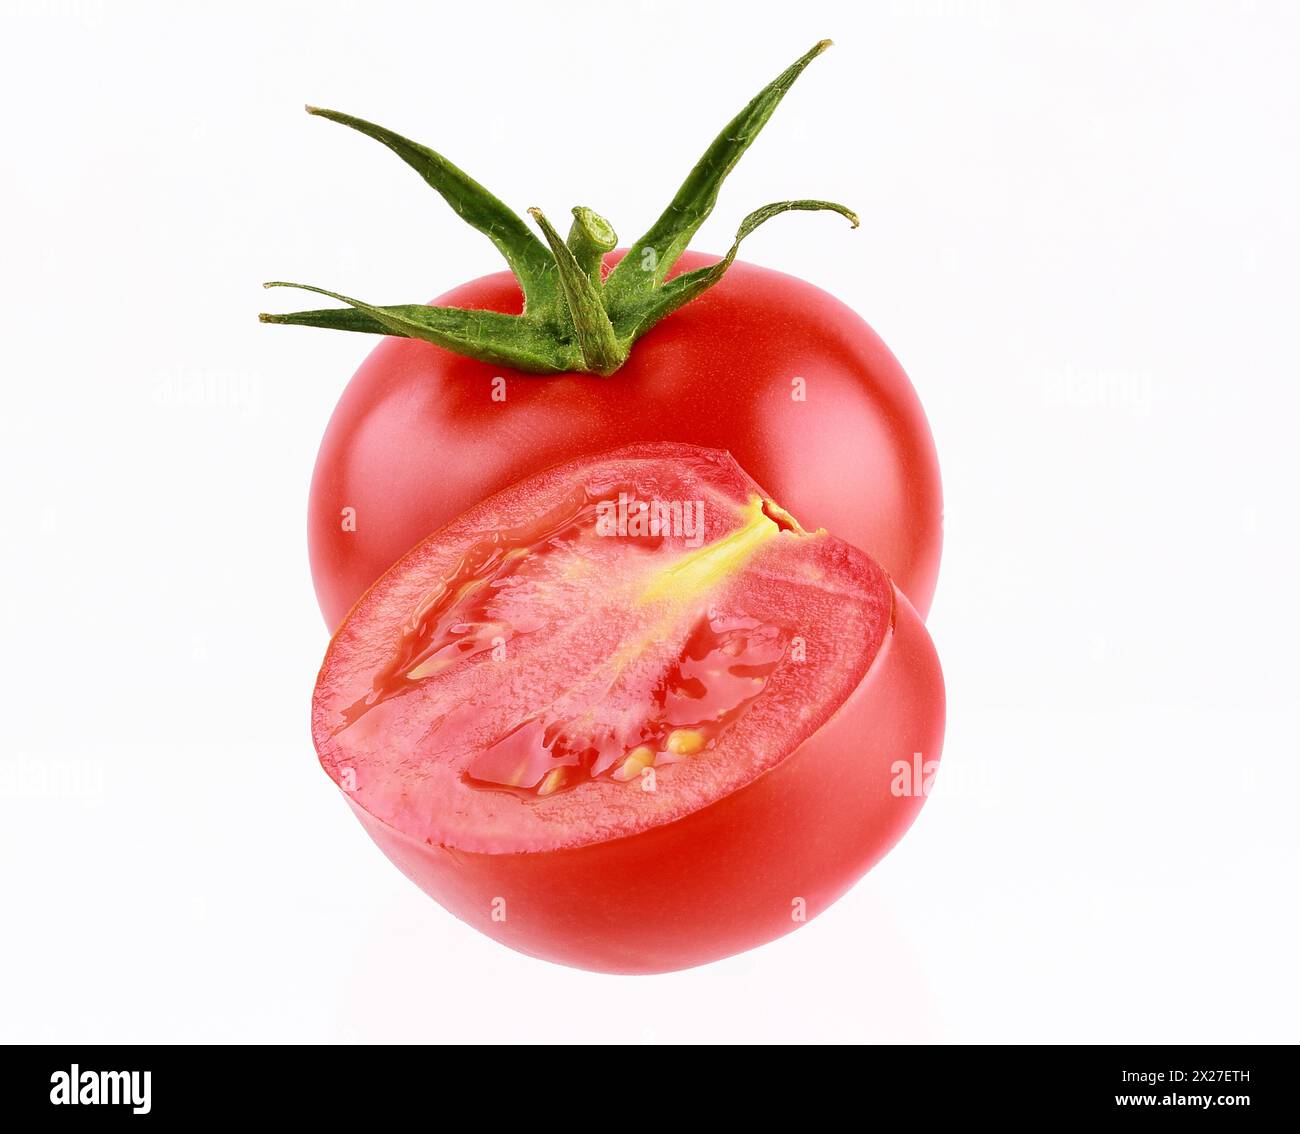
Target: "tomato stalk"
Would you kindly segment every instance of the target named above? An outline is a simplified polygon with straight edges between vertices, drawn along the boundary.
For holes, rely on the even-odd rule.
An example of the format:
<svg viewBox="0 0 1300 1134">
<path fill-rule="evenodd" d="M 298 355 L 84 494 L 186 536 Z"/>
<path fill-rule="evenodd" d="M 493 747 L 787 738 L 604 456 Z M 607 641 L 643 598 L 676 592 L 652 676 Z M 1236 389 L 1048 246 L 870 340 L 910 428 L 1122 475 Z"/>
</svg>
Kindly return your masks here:
<svg viewBox="0 0 1300 1134">
<path fill-rule="evenodd" d="M 339 293 L 307 285 L 274 280 L 263 286 L 297 288 L 336 299 L 347 307 L 258 316 L 263 321 L 423 339 L 473 359 L 540 374 L 577 371 L 610 376 L 625 362 L 635 341 L 651 327 L 716 284 L 734 261 L 741 242 L 768 219 L 788 211 L 834 211 L 858 225 L 857 215 L 841 204 L 809 199 L 771 203 L 746 215 L 726 256 L 716 264 L 666 280 L 669 273 L 715 205 L 722 184 L 806 66 L 831 44 L 823 39 L 762 89 L 722 130 L 695 165 L 662 215 L 605 277 L 602 259 L 618 242 L 610 222 L 587 208 L 578 206 L 566 241 L 537 207 L 528 210 L 543 235 L 539 240 L 518 214 L 439 153 L 370 122 L 335 111 L 308 107 L 308 113 L 345 125 L 384 144 L 421 175 L 468 224 L 488 236 L 506 260 L 524 295 L 521 315 L 414 304 L 380 307 Z"/>
</svg>

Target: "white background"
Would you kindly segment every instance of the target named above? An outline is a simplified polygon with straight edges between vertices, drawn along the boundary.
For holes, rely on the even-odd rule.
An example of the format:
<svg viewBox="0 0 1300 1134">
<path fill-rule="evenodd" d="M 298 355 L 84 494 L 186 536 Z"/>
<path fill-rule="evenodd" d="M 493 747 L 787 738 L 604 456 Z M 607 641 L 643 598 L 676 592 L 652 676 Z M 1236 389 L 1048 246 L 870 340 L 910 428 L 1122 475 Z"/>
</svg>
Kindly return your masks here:
<svg viewBox="0 0 1300 1134">
<path fill-rule="evenodd" d="M 11 1041 L 291 1040 L 1289 1041 L 1297 1040 L 1297 510 L 1300 18 L 1280 4 L 778 4 L 536 4 L 130 4 L 5 1 L 0 41 L 3 376 L 0 447 L 6 519 L 0 564 L 4 724 L 0 750 L 0 1039 Z M 421 300 L 500 265 L 492 248 L 381 147 L 301 113 L 309 100 L 374 119 L 444 150 L 517 208 L 594 205 L 629 239 L 650 222 L 718 127 L 771 76 L 823 35 L 838 45 L 809 69 L 729 183 L 696 246 L 721 251 L 745 212 L 765 201 L 810 195 L 846 200 L 864 217 L 852 236 L 829 218 L 789 218 L 750 239 L 746 257 L 809 278 L 859 309 L 903 360 L 930 414 L 946 480 L 946 549 L 931 628 L 946 668 L 951 709 L 942 782 L 910 836 L 832 911 L 783 941 L 723 963 L 666 977 L 612 979 L 517 956 L 457 922 L 405 881 L 370 843 L 316 763 L 308 731 L 308 695 L 327 638 L 311 592 L 304 539 L 308 475 L 332 405 L 371 343 L 365 338 L 257 324 L 263 278 L 305 279 L 387 303 Z"/>
</svg>

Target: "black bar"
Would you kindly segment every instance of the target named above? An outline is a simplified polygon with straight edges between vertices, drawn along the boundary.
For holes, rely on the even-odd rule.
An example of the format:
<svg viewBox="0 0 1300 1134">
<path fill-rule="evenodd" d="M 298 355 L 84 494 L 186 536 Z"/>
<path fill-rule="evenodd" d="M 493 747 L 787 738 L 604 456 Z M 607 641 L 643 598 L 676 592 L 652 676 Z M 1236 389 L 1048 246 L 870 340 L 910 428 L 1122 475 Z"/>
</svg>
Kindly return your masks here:
<svg viewBox="0 0 1300 1134">
<path fill-rule="evenodd" d="M 550 1052 L 514 1061 L 495 1056 L 451 1064 L 440 1054 L 413 1047 L 383 1048 L 50 1046 L 7 1049 L 0 1059 L 0 1118 L 19 1116 L 40 1122 L 127 1123 L 263 1118 L 390 1121 L 414 1109 L 433 1122 L 464 1107 L 485 1106 L 493 1116 L 520 1100 L 539 1112 L 563 1105 L 553 1092 L 562 1080 L 566 1103 L 632 1092 L 639 1115 L 659 1109 L 680 1114 L 681 1069 L 689 1068 L 690 1091 L 708 1091 L 723 1113 L 735 1105 L 760 1106 L 774 1121 L 788 1111 L 801 1130 L 835 1124 L 828 1109 L 836 1099 L 865 1121 L 897 1111 L 928 1121 L 941 1113 L 967 1119 L 1022 1117 L 1055 1120 L 1131 1119 L 1144 1124 L 1176 1117 L 1239 1127 L 1256 1120 L 1294 1120 L 1299 1089 L 1292 1047 L 952 1047 L 862 1048 L 829 1060 L 813 1058 L 792 1067 L 789 1051 L 775 1056 L 769 1070 L 761 1053 L 690 1056 L 687 1063 L 659 1048 Z M 577 1092 L 576 1067 L 588 1069 L 586 1090 Z M 68 1099 L 76 1067 L 78 1101 Z M 710 1071 L 700 1059 L 726 1059 Z"/>
</svg>

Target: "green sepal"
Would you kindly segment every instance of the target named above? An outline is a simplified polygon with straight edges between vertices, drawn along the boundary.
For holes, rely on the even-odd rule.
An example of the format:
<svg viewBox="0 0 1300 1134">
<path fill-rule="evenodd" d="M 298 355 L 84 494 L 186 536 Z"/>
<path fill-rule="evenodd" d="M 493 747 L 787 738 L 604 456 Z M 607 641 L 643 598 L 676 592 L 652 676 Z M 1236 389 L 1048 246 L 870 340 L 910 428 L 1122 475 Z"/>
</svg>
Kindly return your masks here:
<svg viewBox="0 0 1300 1134">
<path fill-rule="evenodd" d="M 562 373 L 580 367 L 582 359 L 575 345 L 558 341 L 550 327 L 530 318 L 489 311 L 419 305 L 375 306 L 347 296 L 313 286 L 274 280 L 262 286 L 296 288 L 329 297 L 349 305 L 352 310 L 321 310 L 297 312 L 285 315 L 260 314 L 261 322 L 301 325 L 402 336 L 427 341 L 462 355 L 516 369 L 545 374 Z"/>
<path fill-rule="evenodd" d="M 641 306 L 630 308 L 621 316 L 616 328 L 619 337 L 630 342 L 641 336 L 658 322 L 694 299 L 720 281 L 734 261 L 743 240 L 766 221 L 786 211 L 833 211 L 849 219 L 852 229 L 859 226 L 858 216 L 845 206 L 832 202 L 812 200 L 797 200 L 767 204 L 745 217 L 727 254 L 716 264 L 684 273 L 651 291 Z"/>
<path fill-rule="evenodd" d="M 722 184 L 761 131 L 782 99 L 810 63 L 833 44 L 823 39 L 770 82 L 724 127 L 697 162 L 660 218 L 632 247 L 606 279 L 607 304 L 616 317 L 620 309 L 661 284 L 715 205 Z"/>
<path fill-rule="evenodd" d="M 505 258 L 525 295 L 525 309 L 542 316 L 556 305 L 555 264 L 546 249 L 519 216 L 483 186 L 440 154 L 376 124 L 337 111 L 307 106 L 308 113 L 349 127 L 384 144 L 420 175 L 466 223 L 488 236 Z"/>
</svg>

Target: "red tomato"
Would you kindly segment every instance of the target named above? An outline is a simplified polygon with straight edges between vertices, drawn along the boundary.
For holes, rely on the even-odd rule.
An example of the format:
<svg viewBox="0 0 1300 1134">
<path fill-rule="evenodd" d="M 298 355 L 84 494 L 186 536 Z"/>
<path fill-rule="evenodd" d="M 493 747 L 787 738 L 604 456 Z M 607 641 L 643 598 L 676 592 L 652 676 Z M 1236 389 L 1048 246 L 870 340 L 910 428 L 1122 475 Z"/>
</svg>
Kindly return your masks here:
<svg viewBox="0 0 1300 1134">
<path fill-rule="evenodd" d="M 609 378 L 580 373 L 544 376 L 502 369 L 418 340 L 388 337 L 368 357 L 347 388 L 326 431 L 312 482 L 309 521 L 310 556 L 317 596 L 327 623 L 334 628 L 365 589 L 416 542 L 492 493 L 559 461 L 635 442 L 686 442 L 724 449 L 808 526 L 822 526 L 879 560 L 923 617 L 930 608 L 940 559 L 942 519 L 940 479 L 932 438 L 917 396 L 894 356 L 860 317 L 829 294 L 788 275 L 737 261 L 719 284 L 660 323 L 636 343 L 627 362 Z M 436 302 L 449 306 L 519 313 L 522 293 L 509 272 L 467 282 Z M 676 264 L 674 275 L 716 261 L 689 251 Z"/>
<path fill-rule="evenodd" d="M 490 497 L 418 545 L 360 599 L 332 641 L 315 688 L 313 733 L 321 761 L 378 845 L 410 878 L 457 916 L 505 944 L 537 957 L 599 971 L 645 973 L 689 967 L 753 947 L 796 928 L 839 897 L 903 834 L 923 802 L 942 741 L 944 696 L 938 661 L 922 622 L 883 571 L 861 551 L 821 531 L 808 533 L 723 452 L 682 445 L 642 445 L 567 463 Z"/>
</svg>

